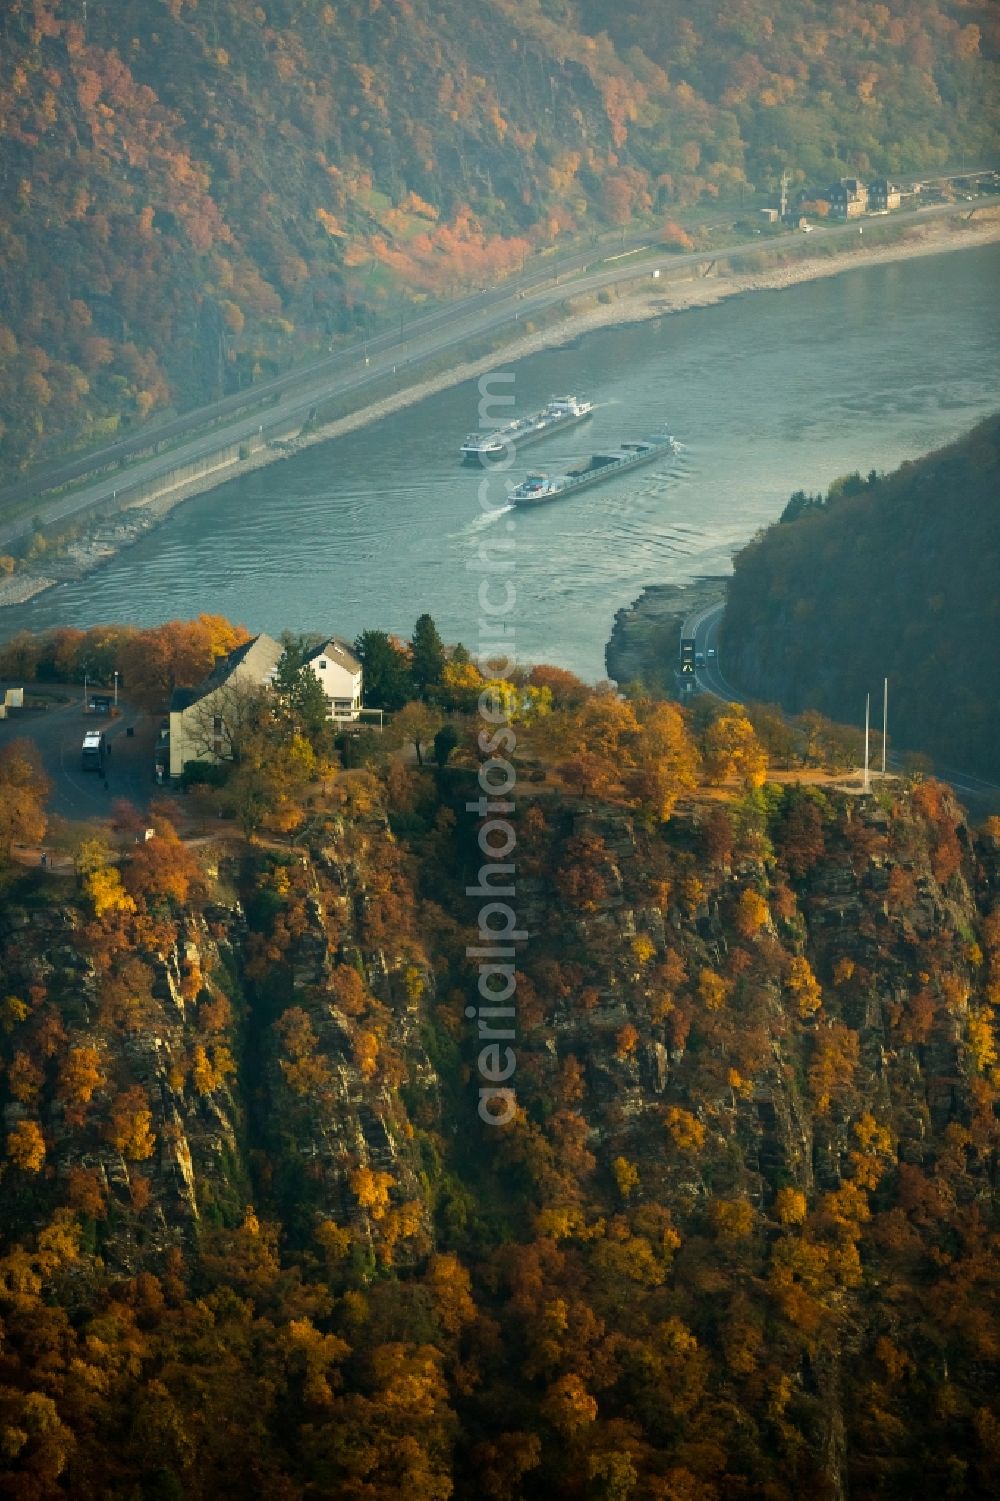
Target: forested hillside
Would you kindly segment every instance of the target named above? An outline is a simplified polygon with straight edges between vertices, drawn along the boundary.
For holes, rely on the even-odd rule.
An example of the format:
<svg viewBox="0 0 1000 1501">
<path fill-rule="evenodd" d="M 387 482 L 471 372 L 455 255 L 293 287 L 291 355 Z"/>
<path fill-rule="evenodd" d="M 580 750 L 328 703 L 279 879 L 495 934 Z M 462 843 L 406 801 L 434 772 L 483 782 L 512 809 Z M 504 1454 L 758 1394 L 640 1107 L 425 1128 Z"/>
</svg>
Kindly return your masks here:
<svg viewBox="0 0 1000 1501">
<path fill-rule="evenodd" d="M 1000 1002 L 1000 824 L 973 835 L 945 788 L 891 782 L 875 799 L 769 776 L 750 724 L 727 707 L 693 721 L 671 704 L 621 700 L 546 667 L 504 688 L 518 775 L 510 800 L 516 987 L 508 1001 L 484 1002 L 481 900 L 484 836 L 478 716 L 452 711 L 452 737 L 429 770 L 371 748 L 367 767 L 340 771 L 288 696 L 269 700 L 232 776 L 239 783 L 267 744 L 275 774 L 258 788 L 256 836 L 177 837 L 194 797 L 163 802 L 150 822 L 115 810 L 114 827 L 81 831 L 71 868 L 11 866 L 9 837 L 41 838 L 40 785 L 24 749 L 3 752 L 0 1170 L 0 1493 L 22 1501 L 269 1497 L 336 1500 L 657 1501 L 995 1495 L 999 1485 L 996 1005 Z M 472 664 L 433 662 L 426 628 L 408 663 L 424 694 L 400 711 L 395 738 L 429 737 L 443 704 L 483 688 Z M 516 1103 L 506 1126 L 487 1125 L 479 1110 L 484 1051 Z M 230 790 L 203 788 L 202 825 L 216 831 Z"/>
<path fill-rule="evenodd" d="M 478 285 L 519 265 L 526 251 L 570 233 L 772 183 L 782 167 L 816 183 L 845 171 L 929 171 L 964 152 L 979 158 L 990 150 L 997 12 L 966 0 L 903 0 L 823 6 L 800 0 L 606 5 L 585 0 L 437 0 L 277 0 L 260 6 L 223 0 L 8 0 L 0 17 L 0 408 L 4 473 L 65 448 L 96 441 L 167 407 L 188 407 L 250 382 L 309 348 L 374 324 L 396 298 Z"/>
<path fill-rule="evenodd" d="M 734 682 L 757 698 L 780 702 L 793 711 L 810 708 L 856 724 L 863 716 L 866 691 L 880 713 L 883 676 L 890 676 L 890 735 L 898 745 L 925 752 L 942 762 L 1000 780 L 1000 590 L 1000 418 L 991 418 L 960 441 L 886 476 L 851 476 L 835 485 L 826 497 L 794 496 L 782 522 L 770 528 L 736 556 L 723 627 L 726 662 Z"/>
</svg>

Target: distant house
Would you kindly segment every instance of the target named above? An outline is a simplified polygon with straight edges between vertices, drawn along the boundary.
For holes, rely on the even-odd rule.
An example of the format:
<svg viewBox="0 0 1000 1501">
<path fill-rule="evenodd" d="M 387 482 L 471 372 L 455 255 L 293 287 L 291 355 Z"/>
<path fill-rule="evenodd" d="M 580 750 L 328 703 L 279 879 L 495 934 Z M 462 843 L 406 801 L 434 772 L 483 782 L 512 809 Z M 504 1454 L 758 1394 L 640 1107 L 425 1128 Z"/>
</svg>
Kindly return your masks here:
<svg viewBox="0 0 1000 1501">
<path fill-rule="evenodd" d="M 169 773 L 172 778 L 180 777 L 186 765 L 192 762 L 217 764 L 232 758 L 234 745 L 244 721 L 251 690 L 270 685 L 282 653 L 282 647 L 269 636 L 262 634 L 242 644 L 216 662 L 212 671 L 197 688 L 175 688 L 169 706 Z"/>
<path fill-rule="evenodd" d="M 884 212 L 899 209 L 901 201 L 901 190 L 886 178 L 877 178 L 869 185 L 868 196 L 868 204 L 870 212 Z"/>
<path fill-rule="evenodd" d="M 831 214 L 847 219 L 860 216 L 867 212 L 869 195 L 867 186 L 857 178 L 843 178 L 829 189 L 826 196 L 830 204 Z"/>
<path fill-rule="evenodd" d="M 328 717 L 339 723 L 357 721 L 361 713 L 362 679 L 362 666 L 344 642 L 334 636 L 308 655 L 305 662 L 317 678 L 326 696 L 328 705 Z"/>
<path fill-rule="evenodd" d="M 767 207 L 759 210 L 759 215 L 768 223 L 773 224 L 778 222 L 779 216 L 779 211 L 775 208 Z"/>
</svg>

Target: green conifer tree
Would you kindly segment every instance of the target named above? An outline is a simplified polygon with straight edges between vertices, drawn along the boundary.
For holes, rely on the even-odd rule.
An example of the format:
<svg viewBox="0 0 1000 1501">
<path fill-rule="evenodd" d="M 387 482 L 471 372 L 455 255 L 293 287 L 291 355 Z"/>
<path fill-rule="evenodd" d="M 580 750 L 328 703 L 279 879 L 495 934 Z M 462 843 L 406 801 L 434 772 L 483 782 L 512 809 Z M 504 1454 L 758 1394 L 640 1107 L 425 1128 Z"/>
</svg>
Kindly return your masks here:
<svg viewBox="0 0 1000 1501">
<path fill-rule="evenodd" d="M 418 618 L 413 631 L 411 654 L 411 672 L 414 687 L 423 698 L 439 684 L 446 659 L 443 643 L 432 618 L 427 612 Z"/>
</svg>

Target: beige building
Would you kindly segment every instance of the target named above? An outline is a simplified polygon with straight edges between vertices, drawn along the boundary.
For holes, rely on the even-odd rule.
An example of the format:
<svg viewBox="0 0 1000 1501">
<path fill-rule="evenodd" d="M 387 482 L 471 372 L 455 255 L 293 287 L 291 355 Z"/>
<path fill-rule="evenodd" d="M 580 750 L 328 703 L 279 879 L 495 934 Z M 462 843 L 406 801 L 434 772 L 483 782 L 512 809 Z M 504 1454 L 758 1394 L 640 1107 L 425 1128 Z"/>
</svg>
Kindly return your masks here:
<svg viewBox="0 0 1000 1501">
<path fill-rule="evenodd" d="M 328 705 L 328 717 L 339 723 L 357 721 L 361 713 L 362 681 L 362 667 L 344 642 L 334 637 L 308 655 L 304 664 L 310 668 L 322 686 Z"/>
<path fill-rule="evenodd" d="M 170 702 L 169 719 L 169 773 L 172 778 L 180 777 L 189 762 L 219 763 L 232 758 L 234 745 L 250 713 L 255 690 L 271 685 L 283 648 L 269 636 L 261 634 L 236 648 L 225 657 L 219 658 L 209 676 L 198 687 L 175 689 Z"/>
</svg>

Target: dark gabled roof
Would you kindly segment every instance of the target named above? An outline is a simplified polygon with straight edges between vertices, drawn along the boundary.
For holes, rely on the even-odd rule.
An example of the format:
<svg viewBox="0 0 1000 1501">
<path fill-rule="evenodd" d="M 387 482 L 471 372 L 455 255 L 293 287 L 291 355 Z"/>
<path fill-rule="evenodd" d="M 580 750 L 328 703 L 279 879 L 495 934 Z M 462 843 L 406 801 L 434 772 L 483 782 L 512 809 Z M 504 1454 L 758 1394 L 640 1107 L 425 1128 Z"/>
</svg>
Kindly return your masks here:
<svg viewBox="0 0 1000 1501">
<path fill-rule="evenodd" d="M 231 674 L 249 654 L 259 641 L 267 639 L 261 636 L 255 636 L 237 646 L 225 656 L 217 658 L 211 671 L 200 687 L 201 694 L 206 692 L 226 681 Z"/>
<path fill-rule="evenodd" d="M 331 637 L 324 643 L 308 653 L 304 660 L 308 664 L 324 656 L 328 657 L 353 674 L 361 670 L 361 664 L 344 641 L 336 637 Z"/>
<path fill-rule="evenodd" d="M 170 712 L 175 713 L 185 710 L 226 683 L 246 660 L 259 648 L 257 654 L 263 658 L 261 667 L 270 664 L 260 675 L 261 683 L 270 677 L 282 654 L 281 646 L 263 633 L 242 643 L 227 654 L 217 659 L 211 671 L 201 683 L 195 687 L 174 688 L 170 702 Z"/>
</svg>

